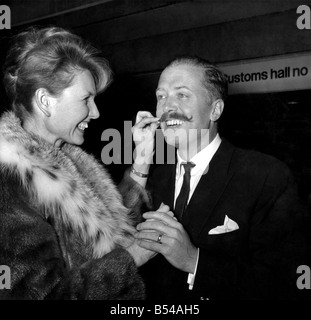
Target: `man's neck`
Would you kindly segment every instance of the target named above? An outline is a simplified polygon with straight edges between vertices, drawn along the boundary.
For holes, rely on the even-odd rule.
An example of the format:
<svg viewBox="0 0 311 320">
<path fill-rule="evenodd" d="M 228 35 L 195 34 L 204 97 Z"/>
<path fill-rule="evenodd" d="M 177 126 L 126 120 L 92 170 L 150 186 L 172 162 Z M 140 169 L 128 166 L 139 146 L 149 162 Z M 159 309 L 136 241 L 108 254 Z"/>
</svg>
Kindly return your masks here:
<svg viewBox="0 0 311 320">
<path fill-rule="evenodd" d="M 188 145 L 188 147 L 184 149 L 178 148 L 178 152 L 180 157 L 186 161 L 187 161 L 191 160 L 194 156 L 210 144 L 215 138 L 218 132 L 216 131 L 218 130 L 210 130 L 208 137 L 206 137 L 206 138 L 195 145 Z"/>
</svg>

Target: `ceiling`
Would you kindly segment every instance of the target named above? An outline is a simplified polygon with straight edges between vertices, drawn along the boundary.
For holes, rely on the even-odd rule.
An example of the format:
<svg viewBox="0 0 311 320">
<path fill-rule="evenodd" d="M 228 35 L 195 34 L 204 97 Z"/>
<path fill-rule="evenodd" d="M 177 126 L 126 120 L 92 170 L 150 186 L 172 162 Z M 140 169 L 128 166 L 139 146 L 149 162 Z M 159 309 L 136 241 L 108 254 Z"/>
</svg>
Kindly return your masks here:
<svg viewBox="0 0 311 320">
<path fill-rule="evenodd" d="M 72 12 L 96 5 L 101 4 L 108 2 L 113 0 L 5 0 L 5 4 L 9 6 L 11 10 L 12 24 L 14 26 L 44 18 L 66 13 L 67 12 Z"/>
<path fill-rule="evenodd" d="M 284 11 L 295 8 L 301 4 L 301 0 L 196 0 L 88 0 L 5 0 L 5 4 L 9 6 L 11 10 L 11 19 L 13 27 L 36 22 L 40 20 L 54 18 L 60 16 L 73 16 L 77 17 L 77 11 L 84 11 L 88 17 L 85 22 L 78 19 L 70 19 L 71 23 L 75 20 L 76 24 L 82 25 L 91 19 L 93 23 L 94 13 L 98 16 L 101 21 L 110 21 L 117 18 L 116 27 L 125 18 L 127 22 L 133 23 L 133 26 L 139 25 L 141 28 L 149 25 L 149 16 L 166 15 L 171 21 L 171 25 L 193 27 L 198 27 L 214 23 L 220 23 L 246 17 L 268 14 L 276 12 Z M 161 23 L 157 26 L 161 30 Z"/>
</svg>

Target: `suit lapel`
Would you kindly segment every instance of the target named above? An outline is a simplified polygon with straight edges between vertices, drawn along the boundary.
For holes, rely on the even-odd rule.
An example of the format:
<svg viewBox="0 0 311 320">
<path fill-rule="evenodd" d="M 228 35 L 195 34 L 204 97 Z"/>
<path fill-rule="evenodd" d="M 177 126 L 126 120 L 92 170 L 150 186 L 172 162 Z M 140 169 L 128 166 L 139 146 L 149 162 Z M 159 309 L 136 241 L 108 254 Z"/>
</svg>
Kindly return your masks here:
<svg viewBox="0 0 311 320">
<path fill-rule="evenodd" d="M 233 176 L 233 172 L 229 170 L 230 168 L 230 162 L 234 151 L 234 147 L 231 144 L 224 140 L 215 154 L 210 163 L 208 172 L 202 176 L 193 194 L 183 218 L 182 222 L 189 233 L 193 236 L 198 235 L 210 217 L 214 209 L 221 197 L 226 187 Z"/>
</svg>

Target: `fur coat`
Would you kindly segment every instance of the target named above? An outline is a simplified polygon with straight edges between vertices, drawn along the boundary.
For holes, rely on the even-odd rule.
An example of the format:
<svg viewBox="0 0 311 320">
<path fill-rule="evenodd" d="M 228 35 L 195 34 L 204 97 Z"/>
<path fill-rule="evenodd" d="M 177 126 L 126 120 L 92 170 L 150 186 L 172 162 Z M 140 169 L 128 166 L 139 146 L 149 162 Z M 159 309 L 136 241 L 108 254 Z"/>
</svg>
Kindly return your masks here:
<svg viewBox="0 0 311 320">
<path fill-rule="evenodd" d="M 121 188 L 126 194 L 127 203 L 123 203 L 122 197 L 104 168 L 90 155 L 73 145 L 66 144 L 59 150 L 39 137 L 28 133 L 23 129 L 19 120 L 12 112 L 5 112 L 0 121 L 0 177 L 1 181 L 0 206 L 0 265 L 8 265 L 11 269 L 11 290 L 4 292 L 0 290 L 0 296 L 11 298 L 53 298 L 134 299 L 143 297 L 143 283 L 138 275 L 133 259 L 124 249 L 132 243 L 136 218 L 134 213 L 147 198 L 142 188 L 127 176 Z"/>
</svg>

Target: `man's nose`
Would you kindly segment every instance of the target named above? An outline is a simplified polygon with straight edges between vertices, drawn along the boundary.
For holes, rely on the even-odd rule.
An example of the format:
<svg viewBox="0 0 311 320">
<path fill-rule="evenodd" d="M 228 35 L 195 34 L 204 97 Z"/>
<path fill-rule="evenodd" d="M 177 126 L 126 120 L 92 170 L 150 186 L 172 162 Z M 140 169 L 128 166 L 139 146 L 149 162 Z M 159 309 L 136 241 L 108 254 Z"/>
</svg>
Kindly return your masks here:
<svg viewBox="0 0 311 320">
<path fill-rule="evenodd" d="M 168 99 L 167 99 L 164 109 L 165 112 L 176 111 L 178 109 L 178 105 L 175 99 L 171 98 L 170 98 Z"/>
</svg>

